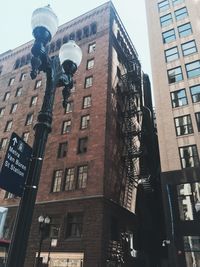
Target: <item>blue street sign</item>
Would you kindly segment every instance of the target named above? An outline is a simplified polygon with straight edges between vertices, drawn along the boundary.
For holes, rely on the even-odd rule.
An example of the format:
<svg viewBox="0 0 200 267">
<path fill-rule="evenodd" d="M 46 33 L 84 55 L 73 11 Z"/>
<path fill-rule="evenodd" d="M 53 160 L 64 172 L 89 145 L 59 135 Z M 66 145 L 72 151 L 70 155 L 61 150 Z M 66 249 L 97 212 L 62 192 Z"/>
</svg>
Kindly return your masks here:
<svg viewBox="0 0 200 267">
<path fill-rule="evenodd" d="M 13 132 L 11 136 L 7 151 L 5 156 L 4 163 L 3 163 L 0 175 L 0 187 L 9 192 L 20 197 L 22 196 L 23 191 L 25 183 L 31 157 L 32 152 L 32 148 L 20 138 L 17 134 Z"/>
</svg>

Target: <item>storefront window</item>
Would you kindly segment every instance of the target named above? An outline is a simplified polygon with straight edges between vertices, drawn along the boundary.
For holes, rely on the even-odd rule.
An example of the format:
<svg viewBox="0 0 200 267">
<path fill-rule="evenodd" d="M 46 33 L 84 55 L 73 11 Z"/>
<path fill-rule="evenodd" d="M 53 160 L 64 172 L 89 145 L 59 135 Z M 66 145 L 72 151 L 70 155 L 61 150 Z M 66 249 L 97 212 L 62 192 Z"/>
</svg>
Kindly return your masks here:
<svg viewBox="0 0 200 267">
<path fill-rule="evenodd" d="M 200 218 L 200 183 L 187 183 L 178 185 L 177 186 L 178 201 L 179 209 L 180 219 L 184 221 L 187 220 L 199 220 Z"/>
</svg>

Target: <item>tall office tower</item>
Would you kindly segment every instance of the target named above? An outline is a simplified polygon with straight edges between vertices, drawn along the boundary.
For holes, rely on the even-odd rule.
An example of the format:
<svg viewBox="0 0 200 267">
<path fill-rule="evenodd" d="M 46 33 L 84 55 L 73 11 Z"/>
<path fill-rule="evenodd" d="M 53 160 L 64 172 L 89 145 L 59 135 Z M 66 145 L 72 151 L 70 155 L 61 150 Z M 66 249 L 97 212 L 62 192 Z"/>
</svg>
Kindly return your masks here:
<svg viewBox="0 0 200 267">
<path fill-rule="evenodd" d="M 167 0 L 163 1 L 157 0 L 146 0 L 146 8 L 148 23 L 149 36 L 153 81 L 157 122 L 160 153 L 162 174 L 161 175 L 167 232 L 167 237 L 163 244 L 168 248 L 170 259 L 170 266 L 176 267 L 181 266 L 200 266 L 200 221 L 199 217 L 200 209 L 200 170 L 199 166 L 200 142 L 199 134 L 200 128 L 200 43 L 199 26 L 200 2 L 196 0 Z"/>
<path fill-rule="evenodd" d="M 151 166 L 142 169 L 141 128 L 148 129 L 148 125 L 144 124 L 142 108 L 144 105 L 141 68 L 137 53 L 111 1 L 59 27 L 58 31 L 48 47 L 50 57 L 58 54 L 58 51 L 62 44 L 73 38 L 82 49 L 83 57 L 81 64 L 74 77 L 75 82 L 64 111 L 62 106 L 62 89 L 57 88 L 53 116 L 53 125 L 51 134 L 49 135 L 42 171 L 26 257 L 25 266 L 29 267 L 34 265 L 35 258 L 37 257 L 37 266 L 73 266 L 74 267 L 133 266 L 136 253 L 133 251 L 133 236 L 137 230 L 135 211 L 136 210 L 136 188 L 140 179 L 140 185 L 144 184 L 144 192 L 137 197 L 141 202 L 142 194 L 147 195 L 146 202 L 150 203 L 148 198 L 152 193 L 149 171 L 152 165 L 150 163 L 153 158 L 145 159 Z M 32 146 L 34 136 L 33 125 L 36 123 L 38 111 L 40 110 L 46 84 L 45 75 L 40 73 L 35 80 L 30 80 L 30 53 L 33 43 L 32 41 L 0 55 L 0 128 L 1 147 L 0 147 L 1 164 L 2 164 L 11 133 L 14 131 Z M 1 206 L 8 208 L 3 238 L 10 239 L 19 198 L 12 194 L 3 190 L 0 191 Z M 157 230 L 156 223 L 152 223 L 152 228 L 144 222 L 141 226 L 140 236 L 145 235 L 145 240 L 150 240 L 148 233 L 154 228 Z M 143 250 L 144 242 L 138 242 L 138 250 Z M 145 88 L 150 90 L 147 76 Z M 44 222 L 40 216 L 47 218 Z M 149 91 L 145 98 L 149 97 Z M 142 210 L 138 208 L 142 215 Z"/>
</svg>

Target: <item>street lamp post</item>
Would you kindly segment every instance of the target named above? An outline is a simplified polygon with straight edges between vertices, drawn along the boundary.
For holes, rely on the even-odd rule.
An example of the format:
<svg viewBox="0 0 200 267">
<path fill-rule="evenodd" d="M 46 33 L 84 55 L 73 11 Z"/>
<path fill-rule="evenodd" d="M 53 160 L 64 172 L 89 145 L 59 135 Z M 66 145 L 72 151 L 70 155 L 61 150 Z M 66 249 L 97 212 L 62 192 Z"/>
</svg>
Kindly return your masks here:
<svg viewBox="0 0 200 267">
<path fill-rule="evenodd" d="M 39 225 L 39 230 L 40 236 L 39 247 L 38 254 L 36 260 L 36 267 L 40 267 L 40 257 L 42 246 L 43 240 L 45 239 L 47 232 L 47 227 L 49 226 L 50 222 L 50 218 L 47 216 L 45 217 L 41 215 L 41 217 L 40 215 L 38 219 Z"/>
<path fill-rule="evenodd" d="M 73 86 L 73 76 L 81 62 L 82 56 L 81 50 L 74 41 L 70 41 L 62 46 L 59 52 L 59 57 L 57 56 L 50 58 L 47 53 L 46 46 L 51 40 L 53 36 L 57 31 L 58 23 L 57 17 L 49 6 L 37 9 L 33 12 L 32 19 L 33 36 L 35 37 L 35 41 L 31 51 L 33 55 L 31 62 L 32 67 L 31 76 L 32 79 L 36 78 L 37 74 L 41 71 L 46 72 L 46 86 L 45 93 L 41 110 L 38 115 L 37 122 L 34 127 L 35 135 L 33 146 L 33 151 L 28 174 L 23 194 L 20 203 L 8 255 L 6 267 L 23 267 L 25 259 L 28 240 L 38 188 L 45 150 L 48 135 L 51 131 L 52 115 L 56 87 L 63 86 L 63 107 L 66 107 L 67 99 Z"/>
</svg>

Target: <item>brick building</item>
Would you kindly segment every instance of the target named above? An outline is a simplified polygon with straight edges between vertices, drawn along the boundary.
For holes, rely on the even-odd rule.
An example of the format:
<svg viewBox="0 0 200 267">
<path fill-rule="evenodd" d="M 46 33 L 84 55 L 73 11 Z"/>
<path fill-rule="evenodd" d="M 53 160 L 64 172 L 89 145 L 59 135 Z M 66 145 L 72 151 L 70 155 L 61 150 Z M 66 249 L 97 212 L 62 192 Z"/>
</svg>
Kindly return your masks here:
<svg viewBox="0 0 200 267">
<path fill-rule="evenodd" d="M 83 266 L 92 267 L 103 266 L 133 266 L 136 254 L 133 249 L 133 237 L 137 230 L 136 217 L 136 190 L 138 182 L 145 181 L 147 187 L 151 186 L 144 170 L 144 179 L 141 180 L 141 133 L 144 101 L 142 89 L 142 73 L 137 53 L 112 3 L 109 2 L 59 27 L 58 31 L 48 47 L 50 56 L 56 55 L 61 45 L 70 39 L 74 39 L 82 49 L 83 57 L 80 67 L 74 77 L 75 83 L 68 101 L 67 108 L 63 111 L 62 102 L 62 92 L 60 88 L 57 89 L 53 114 L 53 128 L 48 140 L 31 230 L 25 266 L 33 266 L 39 247 L 38 218 L 41 214 L 50 217 L 50 230 L 47 237 L 42 244 L 41 257 L 42 266 Z M 41 72 L 34 81 L 29 77 L 32 41 L 12 50 L 0 55 L 0 134 L 1 142 L 0 157 L 2 163 L 9 138 L 13 131 L 23 138 L 28 144 L 32 145 L 34 136 L 33 127 L 42 103 L 45 87 L 45 76 Z M 4 234 L 4 238 L 10 239 L 19 198 L 1 189 L 0 194 L 1 206 L 8 207 L 8 212 Z M 142 246 L 137 247 L 142 250 Z"/>
</svg>

